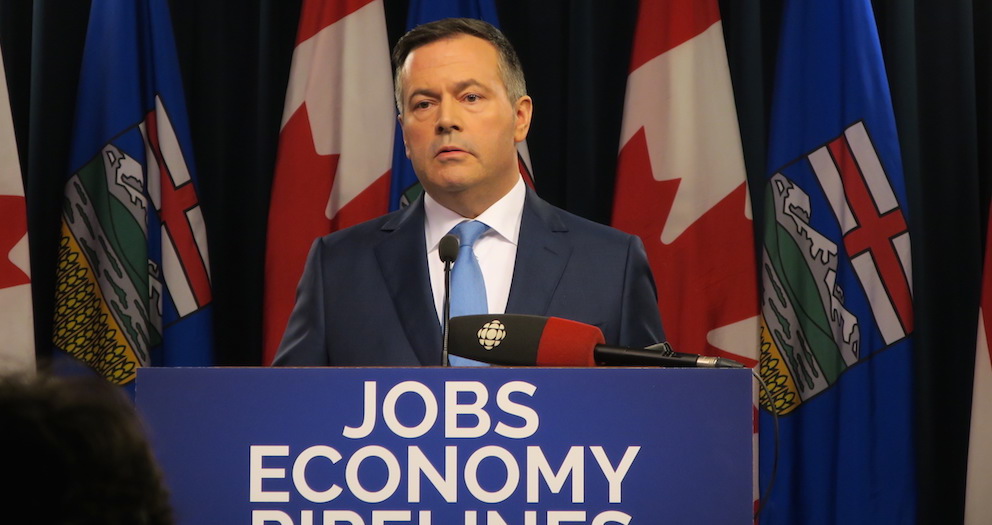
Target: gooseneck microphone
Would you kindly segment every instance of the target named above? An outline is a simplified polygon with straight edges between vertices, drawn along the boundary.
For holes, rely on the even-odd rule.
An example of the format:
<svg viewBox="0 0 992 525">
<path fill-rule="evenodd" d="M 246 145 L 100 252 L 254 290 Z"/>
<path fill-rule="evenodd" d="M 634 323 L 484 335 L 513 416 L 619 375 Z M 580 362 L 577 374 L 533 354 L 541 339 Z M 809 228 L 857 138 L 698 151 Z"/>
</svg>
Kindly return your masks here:
<svg viewBox="0 0 992 525">
<path fill-rule="evenodd" d="M 616 366 L 639 366 L 737 368 L 744 365 L 728 359 L 674 353 L 666 342 L 646 348 L 630 348 L 606 345 L 602 331 L 596 326 L 560 318 L 513 314 L 482 314 L 450 318 L 450 350 L 451 354 L 479 361 L 508 366 L 562 366 L 569 367 Z"/>
<path fill-rule="evenodd" d="M 439 245 L 439 257 L 444 264 L 444 291 L 442 313 L 442 347 L 441 366 L 449 366 L 448 352 L 449 334 L 450 310 L 450 289 L 451 271 L 452 263 L 457 259 L 459 250 L 459 241 L 456 235 L 448 234 L 441 238 Z"/>
</svg>

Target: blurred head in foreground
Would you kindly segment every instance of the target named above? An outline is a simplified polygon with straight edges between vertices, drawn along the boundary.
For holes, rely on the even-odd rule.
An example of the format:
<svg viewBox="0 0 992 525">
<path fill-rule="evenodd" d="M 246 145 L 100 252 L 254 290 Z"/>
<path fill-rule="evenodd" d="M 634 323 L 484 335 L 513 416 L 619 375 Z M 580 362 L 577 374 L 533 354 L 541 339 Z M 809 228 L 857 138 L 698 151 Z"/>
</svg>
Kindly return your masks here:
<svg viewBox="0 0 992 525">
<path fill-rule="evenodd" d="M 160 473 L 132 404 L 118 389 L 98 378 L 0 377 L 0 506 L 7 517 L 18 517 L 11 523 L 59 525 L 165 525 L 173 523 L 167 492 Z"/>
</svg>

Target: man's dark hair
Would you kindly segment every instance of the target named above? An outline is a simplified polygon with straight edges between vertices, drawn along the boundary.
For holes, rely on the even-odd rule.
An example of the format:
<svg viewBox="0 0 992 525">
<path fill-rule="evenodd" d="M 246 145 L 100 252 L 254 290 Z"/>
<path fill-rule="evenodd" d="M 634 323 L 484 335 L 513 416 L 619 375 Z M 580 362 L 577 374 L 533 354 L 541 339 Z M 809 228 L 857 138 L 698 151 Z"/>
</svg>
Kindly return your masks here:
<svg viewBox="0 0 992 525">
<path fill-rule="evenodd" d="M 396 44 L 392 53 L 392 61 L 394 69 L 394 80 L 395 98 L 399 112 L 403 114 L 402 93 L 402 69 L 408 55 L 417 48 L 441 40 L 463 35 L 468 35 L 482 39 L 490 43 L 497 49 L 498 57 L 499 71 L 511 103 L 526 95 L 526 86 L 521 62 L 510 42 L 500 30 L 485 21 L 468 18 L 447 18 L 418 26 L 406 33 Z"/>
<path fill-rule="evenodd" d="M 168 494 L 132 403 L 115 387 L 98 378 L 0 377 L 0 506 L 7 517 L 19 516 L 10 523 L 66 525 L 172 525 L 173 519 Z"/>
</svg>

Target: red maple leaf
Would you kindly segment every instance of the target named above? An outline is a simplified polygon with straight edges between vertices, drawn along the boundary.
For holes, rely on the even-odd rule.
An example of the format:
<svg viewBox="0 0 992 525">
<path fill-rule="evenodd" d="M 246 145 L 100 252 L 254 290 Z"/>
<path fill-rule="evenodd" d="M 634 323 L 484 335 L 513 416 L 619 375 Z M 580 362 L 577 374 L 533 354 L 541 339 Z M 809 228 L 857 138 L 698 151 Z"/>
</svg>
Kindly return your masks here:
<svg viewBox="0 0 992 525">
<path fill-rule="evenodd" d="M 618 161 L 618 173 L 613 220 L 613 225 L 622 230 L 638 235 L 644 243 L 658 287 L 660 309 L 667 337 L 677 351 L 710 355 L 723 355 L 738 358 L 707 343 L 707 334 L 712 330 L 754 317 L 758 313 L 757 278 L 754 256 L 752 221 L 744 215 L 747 187 L 743 180 L 740 186 L 705 213 L 669 245 L 660 242 L 665 219 L 671 211 L 680 180 L 656 181 L 652 174 L 645 133 L 642 127 L 630 140 L 621 151 Z"/>
<path fill-rule="evenodd" d="M 0 288 L 5 288 L 30 283 L 30 277 L 15 265 L 9 258 L 9 254 L 16 244 L 27 235 L 26 205 L 24 196 L 0 195 Z"/>
</svg>

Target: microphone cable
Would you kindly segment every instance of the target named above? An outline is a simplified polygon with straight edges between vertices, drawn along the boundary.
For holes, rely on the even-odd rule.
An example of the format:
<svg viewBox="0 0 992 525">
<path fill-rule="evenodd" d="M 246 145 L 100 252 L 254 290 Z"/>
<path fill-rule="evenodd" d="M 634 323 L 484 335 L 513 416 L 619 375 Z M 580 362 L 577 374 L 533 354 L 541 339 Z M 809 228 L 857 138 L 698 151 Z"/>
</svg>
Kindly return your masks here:
<svg viewBox="0 0 992 525">
<path fill-rule="evenodd" d="M 769 402 L 768 404 L 773 418 L 774 436 L 773 458 L 772 467 L 768 482 L 763 492 L 759 495 L 758 504 L 753 516 L 753 520 L 757 522 L 760 513 L 767 501 L 776 478 L 779 456 L 780 441 L 779 416 L 770 391 L 762 378 L 755 368 L 751 368 L 751 374 L 758 381 L 759 387 L 759 401 L 760 399 L 760 391 L 763 390 Z M 673 356 L 677 355 L 671 345 L 666 341 L 647 346 L 646 349 L 653 350 L 660 350 L 663 355 L 669 356 Z M 760 415 L 760 403 L 758 409 Z"/>
<path fill-rule="evenodd" d="M 774 435 L 773 460 L 771 471 L 768 482 L 765 488 L 764 493 L 759 495 L 758 505 L 753 516 L 754 521 L 757 522 L 759 515 L 767 501 L 776 478 L 779 456 L 780 439 L 779 424 L 779 415 L 775 406 L 771 393 L 766 384 L 753 367 L 751 371 L 753 377 L 756 378 L 759 384 L 759 401 L 760 399 L 760 391 L 764 390 L 773 419 Z M 759 418 L 760 416 L 760 403 L 759 405 Z"/>
</svg>

